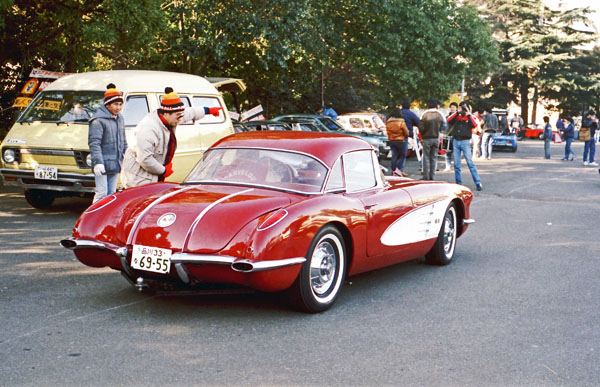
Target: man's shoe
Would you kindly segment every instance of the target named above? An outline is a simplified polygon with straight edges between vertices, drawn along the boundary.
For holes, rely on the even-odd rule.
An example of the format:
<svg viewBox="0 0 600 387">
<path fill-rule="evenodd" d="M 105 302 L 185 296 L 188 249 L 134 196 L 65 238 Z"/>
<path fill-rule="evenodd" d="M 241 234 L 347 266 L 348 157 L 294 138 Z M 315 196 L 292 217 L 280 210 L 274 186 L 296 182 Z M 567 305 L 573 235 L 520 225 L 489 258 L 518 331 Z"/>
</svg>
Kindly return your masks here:
<svg viewBox="0 0 600 387">
<path fill-rule="evenodd" d="M 402 171 L 401 173 L 402 177 L 408 177 L 408 174 Z"/>
<path fill-rule="evenodd" d="M 483 187 L 481 183 L 477 184 L 476 183 L 476 187 L 477 191 L 482 191 Z"/>
<path fill-rule="evenodd" d="M 565 157 L 564 157 L 560 160 L 562 161 L 566 161 L 569 160 Z"/>
<path fill-rule="evenodd" d="M 396 168 L 393 172 L 392 174 L 396 176 L 400 176 L 400 177 L 402 176 L 402 172 L 398 169 Z"/>
<path fill-rule="evenodd" d="M 589 165 L 592 166 L 598 166 L 600 165 L 596 162 L 590 162 Z"/>
<path fill-rule="evenodd" d="M 583 164 L 585 166 L 589 165 L 590 164 L 586 161 L 584 161 Z"/>
<path fill-rule="evenodd" d="M 575 161 L 576 159 L 576 157 L 574 157 L 569 160 L 570 161 Z"/>
</svg>

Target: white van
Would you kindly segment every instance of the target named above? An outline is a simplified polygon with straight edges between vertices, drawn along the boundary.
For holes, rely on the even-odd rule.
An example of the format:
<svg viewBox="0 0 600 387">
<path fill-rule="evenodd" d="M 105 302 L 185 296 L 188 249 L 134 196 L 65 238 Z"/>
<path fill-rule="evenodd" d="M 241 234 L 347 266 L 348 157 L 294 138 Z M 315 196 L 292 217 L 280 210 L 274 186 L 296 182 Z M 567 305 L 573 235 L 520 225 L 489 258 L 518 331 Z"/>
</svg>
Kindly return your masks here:
<svg viewBox="0 0 600 387">
<path fill-rule="evenodd" d="M 9 131 L 1 145 L 2 158 L 0 172 L 5 185 L 23 186 L 27 202 L 35 208 L 48 208 L 56 197 L 74 195 L 89 196 L 93 195 L 95 185 L 88 145 L 88 121 L 103 101 L 103 96 L 109 83 L 114 83 L 119 91 L 123 91 L 124 103 L 123 114 L 129 144 L 135 127 L 147 113 L 158 108 L 166 86 L 172 87 L 186 106 L 224 107 L 219 116 L 206 115 L 202 120 L 180 124 L 177 130 L 178 148 L 173 160 L 173 173 L 167 181 L 182 181 L 207 148 L 220 139 L 235 132 L 222 96 L 216 88 L 221 87 L 228 91 L 243 91 L 246 87 L 240 79 L 213 78 L 211 82 L 203 77 L 187 74 L 155 71 L 119 70 L 82 73 L 62 77 L 52 83 L 36 96 Z"/>
<path fill-rule="evenodd" d="M 386 135 L 386 128 L 385 124 L 378 114 L 373 112 L 358 112 L 356 113 L 347 113 L 338 116 L 337 120 L 346 130 L 359 133 L 363 132 L 369 134 Z"/>
</svg>

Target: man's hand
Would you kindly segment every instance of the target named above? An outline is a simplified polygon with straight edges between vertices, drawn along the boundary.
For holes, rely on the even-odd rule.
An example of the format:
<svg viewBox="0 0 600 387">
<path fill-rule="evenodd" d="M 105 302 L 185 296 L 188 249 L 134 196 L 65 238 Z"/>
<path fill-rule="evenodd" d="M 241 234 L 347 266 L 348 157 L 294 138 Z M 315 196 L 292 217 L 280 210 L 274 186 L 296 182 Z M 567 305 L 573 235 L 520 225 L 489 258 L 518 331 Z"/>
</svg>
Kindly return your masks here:
<svg viewBox="0 0 600 387">
<path fill-rule="evenodd" d="M 103 164 L 96 164 L 93 169 L 93 172 L 95 176 L 100 176 L 106 174 L 105 167 Z"/>
<path fill-rule="evenodd" d="M 216 117 L 218 117 L 220 114 L 220 110 L 224 109 L 221 107 L 205 107 L 205 114 L 210 114 Z"/>
<path fill-rule="evenodd" d="M 173 174 L 172 166 L 172 162 L 165 166 L 165 172 L 163 174 L 164 178 L 166 178 Z"/>
</svg>

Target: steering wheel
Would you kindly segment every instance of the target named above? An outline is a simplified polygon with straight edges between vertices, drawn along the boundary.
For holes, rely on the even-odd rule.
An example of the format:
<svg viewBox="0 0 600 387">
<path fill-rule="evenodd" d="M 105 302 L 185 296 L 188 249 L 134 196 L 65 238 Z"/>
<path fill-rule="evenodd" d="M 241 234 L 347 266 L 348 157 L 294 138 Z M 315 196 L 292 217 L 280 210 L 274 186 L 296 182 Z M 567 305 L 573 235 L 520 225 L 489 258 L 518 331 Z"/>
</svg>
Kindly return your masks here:
<svg viewBox="0 0 600 387">
<path fill-rule="evenodd" d="M 282 183 L 292 183 L 294 180 L 294 172 L 292 168 L 288 165 L 282 162 L 278 161 L 272 160 L 272 171 L 279 176 Z"/>
</svg>

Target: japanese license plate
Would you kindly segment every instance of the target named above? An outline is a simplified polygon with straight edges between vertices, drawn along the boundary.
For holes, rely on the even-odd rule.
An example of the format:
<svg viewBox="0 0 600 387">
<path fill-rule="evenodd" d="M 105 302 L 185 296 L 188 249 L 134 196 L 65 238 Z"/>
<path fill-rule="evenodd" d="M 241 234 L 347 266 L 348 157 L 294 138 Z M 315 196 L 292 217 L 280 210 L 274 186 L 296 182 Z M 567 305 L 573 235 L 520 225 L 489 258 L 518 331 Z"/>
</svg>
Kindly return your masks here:
<svg viewBox="0 0 600 387">
<path fill-rule="evenodd" d="M 39 166 L 39 165 L 35 167 L 34 177 L 37 179 L 53 180 L 57 180 L 57 167 L 45 166 Z"/>
<path fill-rule="evenodd" d="M 154 272 L 164 274 L 168 273 L 170 268 L 170 259 L 172 252 L 172 250 L 140 245 L 133 245 L 131 264 L 132 268 L 141 270 Z"/>
</svg>

